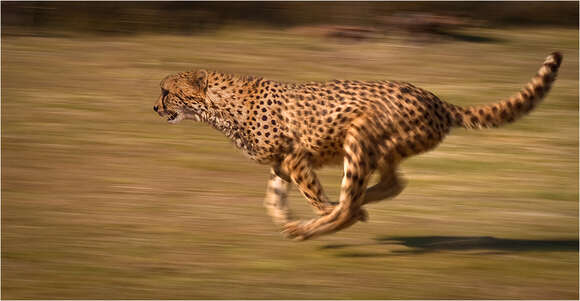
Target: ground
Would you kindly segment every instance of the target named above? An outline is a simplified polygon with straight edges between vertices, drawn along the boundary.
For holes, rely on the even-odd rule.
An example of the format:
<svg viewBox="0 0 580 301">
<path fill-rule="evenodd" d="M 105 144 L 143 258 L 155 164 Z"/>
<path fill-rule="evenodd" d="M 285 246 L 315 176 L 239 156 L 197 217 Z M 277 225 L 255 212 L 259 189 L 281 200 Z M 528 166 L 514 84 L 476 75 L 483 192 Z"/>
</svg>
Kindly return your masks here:
<svg viewBox="0 0 580 301">
<path fill-rule="evenodd" d="M 216 33 L 194 36 L 141 35 L 124 37 L 83 37 L 65 34 L 46 36 L 2 36 L 2 298 L 7 299 L 433 299 L 578 299 L 578 30 L 557 28 L 493 30 L 489 29 L 461 32 L 486 36 L 485 42 L 455 41 L 421 45 L 396 36 L 358 43 L 302 37 L 285 31 L 229 28 Z M 150 109 L 159 92 L 159 81 L 168 74 L 201 67 L 291 81 L 333 79 L 387 79 L 408 81 L 434 92 L 442 99 L 460 105 L 485 104 L 513 94 L 532 77 L 546 55 L 557 49 L 565 55 L 558 79 L 546 101 L 532 114 L 507 127 L 479 131 L 455 129 L 435 151 L 412 158 L 401 166 L 409 185 L 397 199 L 368 206 L 371 220 L 336 234 L 300 244 L 283 239 L 261 206 L 269 168 L 247 160 L 224 136 L 207 126 L 186 122 L 170 127 Z M 340 182 L 340 167 L 324 169 L 319 173 L 331 199 L 337 199 Z M 294 188 L 290 204 L 301 218 L 312 217 L 311 209 Z"/>
</svg>

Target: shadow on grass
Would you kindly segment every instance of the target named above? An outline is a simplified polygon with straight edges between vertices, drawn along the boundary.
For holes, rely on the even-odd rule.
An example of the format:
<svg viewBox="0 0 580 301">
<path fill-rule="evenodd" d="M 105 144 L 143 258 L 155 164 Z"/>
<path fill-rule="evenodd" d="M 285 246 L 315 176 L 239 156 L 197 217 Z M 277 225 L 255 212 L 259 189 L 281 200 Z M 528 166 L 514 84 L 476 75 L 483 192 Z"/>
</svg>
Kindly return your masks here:
<svg viewBox="0 0 580 301">
<path fill-rule="evenodd" d="M 505 41 L 501 39 L 489 37 L 466 34 L 448 31 L 442 31 L 438 33 L 442 35 L 452 39 L 465 42 L 484 43 L 501 43 Z"/>
<path fill-rule="evenodd" d="M 505 239 L 488 237 L 436 236 L 404 237 L 389 237 L 385 236 L 376 238 L 376 243 L 357 245 L 338 244 L 321 246 L 321 249 L 346 249 L 359 246 L 382 245 L 400 245 L 409 248 L 408 250 L 396 250 L 383 253 L 379 253 L 375 252 L 371 253 L 347 251 L 339 253 L 335 256 L 344 257 L 375 257 L 399 255 L 426 254 L 424 253 L 451 251 L 480 251 L 475 254 L 500 254 L 516 252 L 537 251 L 541 251 L 552 252 L 556 251 L 563 252 L 578 252 L 579 248 L 579 240 L 534 240 L 512 239 Z"/>
</svg>

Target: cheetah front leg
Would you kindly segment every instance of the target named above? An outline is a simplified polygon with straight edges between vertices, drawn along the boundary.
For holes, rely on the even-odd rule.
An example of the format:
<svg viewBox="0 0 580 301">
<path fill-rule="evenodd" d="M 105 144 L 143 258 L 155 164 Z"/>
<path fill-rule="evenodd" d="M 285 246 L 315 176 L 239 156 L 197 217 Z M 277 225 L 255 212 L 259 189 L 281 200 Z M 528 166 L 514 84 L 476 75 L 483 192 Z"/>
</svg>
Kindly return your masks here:
<svg viewBox="0 0 580 301">
<path fill-rule="evenodd" d="M 288 192 L 290 185 L 289 180 L 283 178 L 283 177 L 276 168 L 271 168 L 269 182 L 268 180 L 266 195 L 264 201 L 264 205 L 275 224 L 282 225 L 290 221 L 290 213 L 288 205 Z"/>
<path fill-rule="evenodd" d="M 373 146 L 359 142 L 361 135 L 359 127 L 353 127 L 345 139 L 345 143 L 344 174 L 341 187 L 341 191 L 339 204 L 335 207 L 331 213 L 308 221 L 296 221 L 285 224 L 283 233 L 288 237 L 300 240 L 304 240 L 317 236 L 334 232 L 348 227 L 360 220 L 362 215 L 366 216 L 365 211 L 361 207 L 363 203 L 365 195 L 365 189 L 372 171 L 366 155 L 366 149 Z"/>
<path fill-rule="evenodd" d="M 285 158 L 282 162 L 279 171 L 275 167 L 273 171 L 280 175 L 287 176 L 298 188 L 318 215 L 324 215 L 332 212 L 336 204 L 329 202 L 328 198 L 324 192 L 316 174 L 313 170 L 309 155 L 306 151 L 297 150 Z"/>
</svg>

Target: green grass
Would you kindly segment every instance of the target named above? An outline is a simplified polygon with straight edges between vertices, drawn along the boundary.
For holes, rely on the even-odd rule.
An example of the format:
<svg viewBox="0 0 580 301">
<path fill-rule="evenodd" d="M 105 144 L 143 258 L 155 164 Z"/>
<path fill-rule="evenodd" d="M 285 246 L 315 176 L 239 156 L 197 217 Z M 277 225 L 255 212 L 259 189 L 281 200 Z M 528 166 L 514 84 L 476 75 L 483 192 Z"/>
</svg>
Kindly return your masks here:
<svg viewBox="0 0 580 301">
<path fill-rule="evenodd" d="M 418 44 L 397 36 L 357 43 L 304 37 L 286 31 L 229 29 L 210 35 L 189 36 L 143 35 L 128 37 L 2 37 L 2 298 L 11 299 L 578 299 L 578 30 L 556 28 L 495 30 L 473 29 L 462 34 L 485 36 L 490 42 L 449 41 L 432 44 Z M 302 243 L 284 240 L 261 206 L 269 168 L 249 161 L 218 132 L 204 125 L 186 122 L 170 127 L 151 110 L 159 91 L 158 82 L 167 74 L 200 67 L 291 81 L 339 78 L 404 80 L 431 90 L 445 100 L 462 105 L 490 103 L 515 93 L 532 77 L 546 55 L 555 50 L 564 52 L 564 63 L 550 96 L 536 111 L 515 124 L 493 130 L 471 131 L 457 129 L 434 151 L 406 161 L 401 167 L 409 186 L 398 198 L 369 206 L 370 221 L 329 236 Z M 326 167 L 319 172 L 330 198 L 338 199 L 340 167 Z M 305 219 L 313 214 L 295 188 L 290 196 L 294 211 Z"/>
</svg>

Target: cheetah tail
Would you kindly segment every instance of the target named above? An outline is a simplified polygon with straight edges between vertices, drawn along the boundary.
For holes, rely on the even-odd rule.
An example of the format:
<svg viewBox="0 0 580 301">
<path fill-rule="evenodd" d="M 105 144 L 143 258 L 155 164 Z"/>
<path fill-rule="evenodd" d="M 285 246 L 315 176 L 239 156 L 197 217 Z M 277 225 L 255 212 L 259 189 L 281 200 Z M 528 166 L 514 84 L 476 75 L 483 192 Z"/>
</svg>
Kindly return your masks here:
<svg viewBox="0 0 580 301">
<path fill-rule="evenodd" d="M 464 108 L 449 104 L 447 106 L 447 110 L 451 114 L 454 125 L 466 128 L 478 128 L 497 127 L 515 121 L 535 108 L 548 93 L 552 84 L 556 78 L 563 56 L 560 52 L 555 52 L 548 56 L 539 70 L 529 83 L 517 94 L 507 99 L 494 104 L 470 107 Z"/>
</svg>

